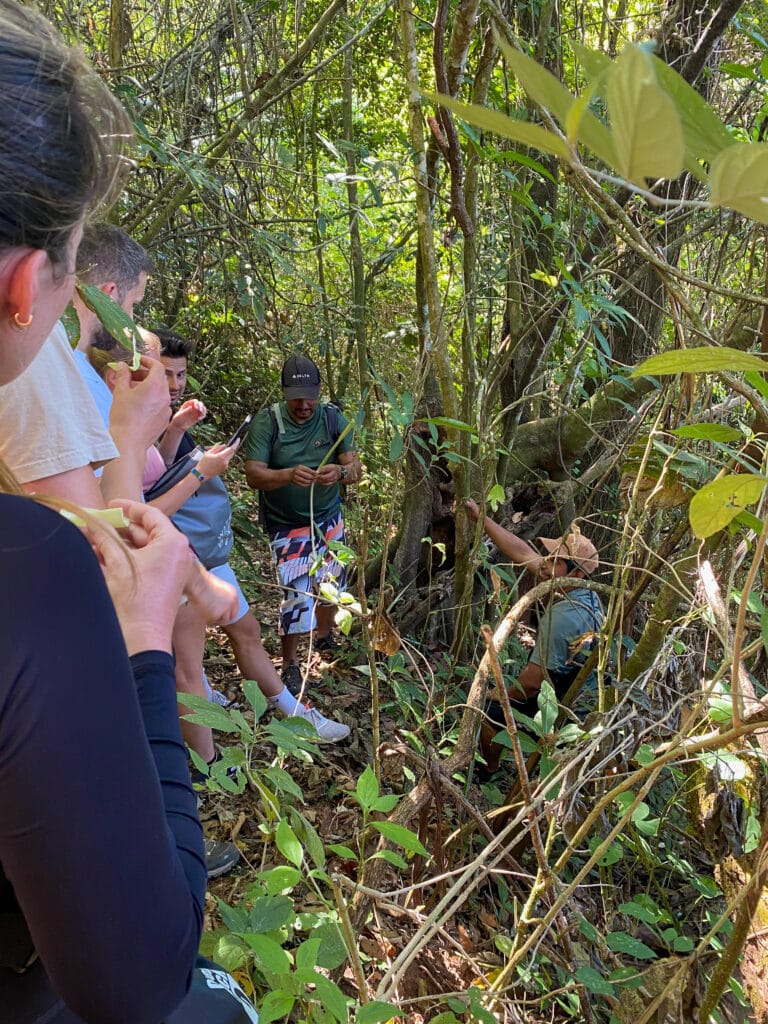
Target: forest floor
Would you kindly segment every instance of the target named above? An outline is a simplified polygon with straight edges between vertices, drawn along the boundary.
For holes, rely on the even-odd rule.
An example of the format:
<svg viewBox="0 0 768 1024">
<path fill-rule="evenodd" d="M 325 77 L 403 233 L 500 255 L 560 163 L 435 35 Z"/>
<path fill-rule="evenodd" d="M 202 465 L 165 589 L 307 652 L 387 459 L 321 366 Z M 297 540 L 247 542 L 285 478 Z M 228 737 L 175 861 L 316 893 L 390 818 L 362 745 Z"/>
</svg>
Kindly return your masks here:
<svg viewBox="0 0 768 1024">
<path fill-rule="evenodd" d="M 359 778 L 373 760 L 370 680 L 363 670 L 367 660 L 357 637 L 343 638 L 340 653 L 332 663 L 315 653 L 310 656 L 306 698 L 321 711 L 351 726 L 350 738 L 337 744 L 322 744 L 308 762 L 286 757 L 281 763 L 302 791 L 301 813 L 317 831 L 325 846 L 337 843 L 356 850 L 362 825 L 361 809 L 352 797 Z M 404 974 L 398 988 L 398 1000 L 416 1001 L 406 1018 L 414 1024 L 429 1020 L 447 1005 L 435 996 L 464 992 L 478 976 L 478 956 L 483 965 L 481 974 L 493 972 L 503 961 L 493 942 L 501 924 L 480 892 L 473 906 L 419 952 Z M 221 928 L 217 899 L 234 906 L 245 896 L 258 873 L 280 862 L 274 844 L 265 840 L 263 803 L 260 794 L 247 786 L 243 794 L 207 793 L 201 801 L 201 814 L 207 838 L 236 841 L 241 853 L 241 864 L 229 874 L 208 883 L 206 930 Z M 426 895 L 378 902 L 370 923 L 357 938 L 369 988 L 375 990 L 382 969 L 398 954 L 425 915 L 425 904 L 438 899 L 445 889 L 426 880 Z M 419 726 L 410 721 L 387 684 L 383 685 L 380 730 L 385 755 L 382 759 L 382 792 L 403 794 L 421 774 L 416 764 L 411 766 L 401 731 Z M 250 545 L 248 561 L 236 559 L 236 569 L 253 611 L 261 623 L 264 643 L 279 670 L 279 642 L 276 629 L 278 599 L 265 545 Z M 227 637 L 220 630 L 209 630 L 205 667 L 211 684 L 236 705 L 247 708 L 240 685 L 241 681 Z M 411 825 L 429 850 L 439 849 L 447 836 L 456 833 L 467 821 L 452 807 L 440 807 Z M 417 882 L 424 867 L 421 857 L 411 859 L 408 873 L 388 869 L 387 885 L 396 888 Z M 331 855 L 327 870 L 356 880 L 360 865 Z M 488 809 L 486 794 L 476 784 L 466 789 L 473 804 Z M 352 996 L 358 995 L 354 978 L 349 968 L 338 983 Z M 461 839 L 453 854 L 464 860 L 473 841 Z M 269 762 L 274 752 L 258 750 L 253 759 L 256 765 Z M 214 736 L 222 749 L 231 742 L 231 737 L 220 732 Z M 307 890 L 307 909 L 317 909 L 316 896 Z M 444 871 L 451 854 L 446 846 L 441 854 Z M 299 651 L 307 665 L 307 646 Z M 345 896 L 350 901 L 353 893 L 351 885 Z M 426 1013 L 418 1012 L 422 1000 Z"/>
</svg>

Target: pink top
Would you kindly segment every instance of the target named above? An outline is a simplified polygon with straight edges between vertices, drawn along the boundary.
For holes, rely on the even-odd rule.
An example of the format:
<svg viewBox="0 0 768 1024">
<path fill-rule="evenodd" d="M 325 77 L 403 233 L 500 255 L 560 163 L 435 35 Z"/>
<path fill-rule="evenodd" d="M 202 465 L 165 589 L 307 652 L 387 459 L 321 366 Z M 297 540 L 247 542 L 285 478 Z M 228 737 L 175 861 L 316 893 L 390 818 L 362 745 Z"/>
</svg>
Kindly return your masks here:
<svg viewBox="0 0 768 1024">
<path fill-rule="evenodd" d="M 150 489 L 164 473 L 166 469 L 164 461 L 157 447 L 153 445 L 147 450 L 142 481 L 142 488 L 144 492 Z"/>
</svg>

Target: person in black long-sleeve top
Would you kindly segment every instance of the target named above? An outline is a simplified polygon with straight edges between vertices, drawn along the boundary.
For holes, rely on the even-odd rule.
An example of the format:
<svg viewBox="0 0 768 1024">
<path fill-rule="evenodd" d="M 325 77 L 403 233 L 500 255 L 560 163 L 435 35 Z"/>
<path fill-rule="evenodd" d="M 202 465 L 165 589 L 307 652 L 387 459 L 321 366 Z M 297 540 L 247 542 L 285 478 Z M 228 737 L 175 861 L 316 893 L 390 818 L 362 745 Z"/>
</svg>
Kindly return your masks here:
<svg viewBox="0 0 768 1024">
<path fill-rule="evenodd" d="M 202 835 L 179 727 L 169 638 L 162 649 L 138 650 L 129 658 L 99 565 L 84 537 L 60 515 L 25 498 L 2 495 L 0 501 L 0 883 L 7 877 L 53 985 L 73 1011 L 88 1022 L 155 1024 L 180 1003 L 187 991 L 201 933 L 206 876 Z M 0 1019 L 18 1024 L 22 1007 L 9 1017 L 16 980 L 0 973 Z M 42 606 L 49 608 L 44 636 L 33 630 Z M 6 890 L 4 912 L 13 914 L 14 902 Z M 109 556 L 118 562 L 127 556 L 115 549 Z M 57 1021 L 77 1020 L 63 1013 Z"/>
</svg>

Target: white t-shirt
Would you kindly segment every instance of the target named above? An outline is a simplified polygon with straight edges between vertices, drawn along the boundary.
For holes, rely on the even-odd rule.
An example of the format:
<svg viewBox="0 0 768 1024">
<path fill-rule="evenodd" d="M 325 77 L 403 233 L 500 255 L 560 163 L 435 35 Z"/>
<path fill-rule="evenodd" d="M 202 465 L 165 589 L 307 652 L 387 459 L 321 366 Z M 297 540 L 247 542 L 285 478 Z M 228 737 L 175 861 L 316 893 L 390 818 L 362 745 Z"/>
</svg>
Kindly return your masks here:
<svg viewBox="0 0 768 1024">
<path fill-rule="evenodd" d="M 79 372 L 63 325 L 59 322 L 25 371 L 14 380 L 0 388 L 0 456 L 22 484 L 90 465 L 95 469 L 119 454 L 86 385 Z"/>
</svg>

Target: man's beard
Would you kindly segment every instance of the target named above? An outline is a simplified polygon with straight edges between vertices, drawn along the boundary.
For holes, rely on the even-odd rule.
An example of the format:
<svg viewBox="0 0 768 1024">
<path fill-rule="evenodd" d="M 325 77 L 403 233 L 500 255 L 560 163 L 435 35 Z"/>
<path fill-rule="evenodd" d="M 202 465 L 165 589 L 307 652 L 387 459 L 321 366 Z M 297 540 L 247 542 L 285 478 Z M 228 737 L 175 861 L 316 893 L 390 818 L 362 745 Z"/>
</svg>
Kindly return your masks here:
<svg viewBox="0 0 768 1024">
<path fill-rule="evenodd" d="M 106 329 L 101 323 L 95 331 L 91 344 L 93 348 L 103 351 L 112 351 L 120 344 Z"/>
</svg>

